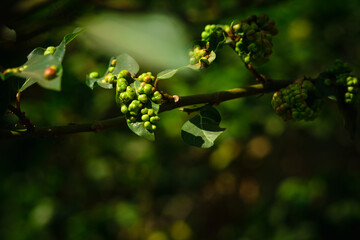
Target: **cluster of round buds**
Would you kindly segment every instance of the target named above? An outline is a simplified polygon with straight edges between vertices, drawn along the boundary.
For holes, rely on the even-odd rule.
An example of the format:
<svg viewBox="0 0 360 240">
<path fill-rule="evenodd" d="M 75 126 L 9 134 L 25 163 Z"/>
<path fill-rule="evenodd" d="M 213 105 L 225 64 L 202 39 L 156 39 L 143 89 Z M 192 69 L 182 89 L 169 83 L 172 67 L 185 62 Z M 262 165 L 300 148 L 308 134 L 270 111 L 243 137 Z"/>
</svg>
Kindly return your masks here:
<svg viewBox="0 0 360 240">
<path fill-rule="evenodd" d="M 270 56 L 272 53 L 272 46 L 273 48 L 272 38 L 279 32 L 275 25 L 274 21 L 270 21 L 268 16 L 263 14 L 258 16 L 254 15 L 250 16 L 249 18 L 245 19 L 240 23 L 234 24 L 230 27 L 236 42 L 235 50 L 245 63 L 252 63 L 256 65 L 260 65 L 268 61 Z"/>
<path fill-rule="evenodd" d="M 113 73 L 115 69 L 115 64 L 116 66 L 117 60 L 115 59 L 113 59 L 110 64 L 110 65 L 107 70 L 107 74 L 106 74 L 104 79 L 102 81 L 103 83 L 116 84 L 117 79 L 121 78 L 121 71 L 119 74 L 115 75 Z M 126 69 L 125 71 L 127 71 L 129 76 L 130 76 L 130 71 L 129 73 Z M 90 74 L 89 77 L 91 77 Z"/>
<path fill-rule="evenodd" d="M 208 59 L 207 59 L 206 55 L 208 55 L 208 53 L 207 48 L 202 48 L 198 45 L 197 45 L 189 52 L 190 60 L 190 64 L 194 65 L 195 64 L 200 63 L 198 62 L 203 62 L 208 63 Z"/>
<path fill-rule="evenodd" d="M 151 99 L 151 101 L 157 104 L 161 103 L 162 97 L 162 96 L 160 92 L 155 89 L 154 85 L 155 81 L 155 77 L 153 76 L 152 76 L 151 72 L 141 74 L 138 78 L 138 79 L 141 83 L 137 91 L 139 95 L 139 100 L 144 103 L 146 103 L 148 99 Z"/>
<path fill-rule="evenodd" d="M 334 65 L 328 69 L 324 72 L 320 74 L 319 78 L 323 80 L 326 86 L 336 88 L 343 96 L 345 103 L 349 104 L 353 104 L 357 101 L 359 94 L 359 82 L 357 78 L 350 75 L 353 70 L 346 64 L 339 60 L 337 60 Z"/>
<path fill-rule="evenodd" d="M 213 34 L 216 30 L 217 29 L 216 25 L 212 24 L 213 25 L 206 25 L 204 29 L 204 31 L 202 31 L 201 36 L 201 37 L 203 41 L 207 41 L 209 38 L 211 34 Z"/>
<path fill-rule="evenodd" d="M 157 128 L 156 124 L 160 119 L 156 112 L 152 107 L 152 102 L 157 104 L 161 102 L 162 96 L 160 92 L 155 89 L 154 85 L 155 81 L 155 77 L 149 72 L 141 74 L 138 78 L 140 86 L 136 87 L 135 84 L 129 85 L 135 81 L 131 77 L 130 73 L 126 70 L 122 70 L 117 76 L 116 89 L 116 94 L 117 100 L 120 104 L 122 114 L 125 114 L 126 118 L 129 123 L 142 122 L 143 126 L 149 131 L 152 132 Z"/>
<path fill-rule="evenodd" d="M 56 65 L 52 65 L 52 66 L 46 68 L 44 71 L 43 75 L 45 79 L 50 80 L 54 79 L 57 76 L 58 68 Z"/>
<path fill-rule="evenodd" d="M 56 47 L 52 46 L 48 46 L 50 47 L 47 47 L 44 53 L 44 55 L 53 55 L 55 53 Z"/>
<path fill-rule="evenodd" d="M 346 92 L 344 96 L 345 98 L 345 102 L 349 104 L 354 104 L 358 98 L 359 88 L 359 82 L 357 78 L 352 76 L 348 76 L 346 79 Z"/>
<path fill-rule="evenodd" d="M 274 93 L 271 103 L 273 108 L 277 115 L 281 116 L 285 121 L 292 120 L 304 120 L 308 121 L 316 118 L 319 111 L 323 102 L 317 89 L 314 85 L 310 80 L 299 79 L 293 83 L 282 89 Z"/>
</svg>

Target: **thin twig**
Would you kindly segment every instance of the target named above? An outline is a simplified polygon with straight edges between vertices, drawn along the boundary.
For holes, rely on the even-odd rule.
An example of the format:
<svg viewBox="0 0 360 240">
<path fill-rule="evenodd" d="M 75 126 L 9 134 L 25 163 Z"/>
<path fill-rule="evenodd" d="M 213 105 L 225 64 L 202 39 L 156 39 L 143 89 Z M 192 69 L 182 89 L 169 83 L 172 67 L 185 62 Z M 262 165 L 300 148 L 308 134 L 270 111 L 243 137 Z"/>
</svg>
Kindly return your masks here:
<svg viewBox="0 0 360 240">
<path fill-rule="evenodd" d="M 20 112 L 22 111 L 18 108 L 13 106 L 14 105 L 9 104 L 8 107 L 9 110 L 18 117 L 19 121 L 19 123 L 25 127 L 30 132 L 34 131 L 35 127 L 35 125 L 31 123 L 31 121 L 26 117 L 24 112 Z"/>
<path fill-rule="evenodd" d="M 256 80 L 262 83 L 264 83 L 268 81 L 266 77 L 262 74 L 257 71 L 252 65 L 251 63 L 247 63 L 247 64 L 245 63 L 246 68 L 250 70 L 253 75 L 255 76 Z"/>
<path fill-rule="evenodd" d="M 267 93 L 276 91 L 286 86 L 292 82 L 290 81 L 270 81 L 261 84 L 257 84 L 242 88 L 238 88 L 206 94 L 195 95 L 179 97 L 178 102 L 166 102 L 160 106 L 159 112 L 163 112 L 186 106 L 201 104 L 216 104 L 233 99 Z M 58 136 L 83 132 L 98 132 L 109 129 L 126 125 L 126 120 L 124 116 L 98 121 L 92 123 L 78 124 L 73 124 L 64 126 L 46 127 L 34 127 L 33 131 L 20 131 L 0 130 L 0 139 L 5 139 L 28 138 L 35 137 Z"/>
</svg>

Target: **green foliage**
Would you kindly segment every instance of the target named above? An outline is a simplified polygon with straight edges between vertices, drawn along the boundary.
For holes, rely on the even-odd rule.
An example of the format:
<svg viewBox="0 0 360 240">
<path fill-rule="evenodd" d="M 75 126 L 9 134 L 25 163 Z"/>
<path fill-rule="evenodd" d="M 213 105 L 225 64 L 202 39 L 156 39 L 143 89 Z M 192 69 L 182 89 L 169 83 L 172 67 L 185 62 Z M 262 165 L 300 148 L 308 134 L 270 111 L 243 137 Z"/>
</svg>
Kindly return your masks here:
<svg viewBox="0 0 360 240">
<path fill-rule="evenodd" d="M 321 92 L 323 96 L 328 97 L 331 99 L 335 100 L 344 118 L 345 126 L 348 130 L 350 134 L 353 138 L 360 135 L 360 109 L 359 100 L 360 96 L 359 91 L 359 83 L 358 79 L 351 74 L 352 70 L 348 64 L 343 62 L 340 60 L 336 60 L 333 66 L 330 67 L 319 75 L 317 83 L 316 83 L 318 88 Z"/>
<path fill-rule="evenodd" d="M 19 77 L 26 78 L 26 80 L 19 90 L 23 91 L 35 83 L 37 83 L 44 88 L 57 91 L 61 90 L 62 67 L 61 63 L 65 54 L 65 48 L 66 44 L 70 43 L 75 37 L 84 30 L 80 28 L 76 28 L 73 33 L 68 34 L 64 37 L 62 42 L 56 47 L 51 46 L 46 49 L 39 47 L 33 50 L 27 57 L 28 61 L 21 66 L 20 67 L 8 69 L 4 71 L 4 78 L 7 78 L 13 75 Z M 56 73 L 52 73 L 49 79 L 49 67 L 56 66 L 51 69 L 56 69 Z"/>
<path fill-rule="evenodd" d="M 12 240 L 29 239 L 45 240 L 54 239 L 78 240 L 123 239 L 166 240 L 216 239 L 221 240 L 285 240 L 352 239 L 358 235 L 360 198 L 359 157 L 358 146 L 348 138 L 335 104 L 326 100 L 318 119 L 313 122 L 286 123 L 272 111 L 270 104 L 272 94 L 261 94 L 219 103 L 217 107 L 222 117 L 221 126 L 227 128 L 211 149 L 199 149 L 181 143 L 180 129 L 188 114 L 176 110 L 161 112 L 161 122 L 156 131 L 156 143 L 149 142 L 122 128 L 96 133 L 72 134 L 54 137 L 4 140 L 1 145 L 2 151 L 0 172 L 2 209 L 0 239 Z M 89 22 L 88 30 L 64 58 L 62 92 L 45 91 L 35 86 L 22 94 L 21 109 L 38 128 L 56 125 L 66 129 L 74 123 L 85 123 L 114 117 L 121 114 L 114 102 L 114 92 L 101 89 L 92 92 L 81 82 L 92 69 L 99 69 L 100 77 L 104 73 L 108 60 L 99 63 L 103 58 L 121 52 L 128 52 L 138 61 L 143 72 L 150 71 L 156 73 L 168 68 L 174 69 L 185 64 L 186 50 L 170 51 L 178 46 L 170 40 L 198 36 L 206 22 L 230 24 L 229 16 L 240 19 L 249 14 L 266 12 L 275 20 L 280 34 L 275 38 L 271 59 L 258 70 L 276 84 L 276 79 L 296 79 L 303 76 L 311 76 L 314 84 L 325 98 L 316 75 L 336 58 L 346 59 L 354 68 L 353 77 L 358 73 L 360 58 L 358 52 L 359 32 L 355 26 L 359 19 L 360 2 L 355 0 L 345 1 L 211 1 L 178 1 L 176 6 L 170 1 L 126 1 L 126 5 L 115 1 L 22 1 L 28 4 L 7 0 L 4 5 L 3 24 L 14 29 L 19 37 L 15 43 L 1 42 L 1 65 L 5 67 L 16 66 L 23 62 L 28 50 L 40 46 L 56 45 L 64 26 Z M 201 72 L 179 72 L 166 81 L 159 81 L 159 88 L 167 93 L 182 96 L 219 91 L 241 87 L 254 83 L 254 77 L 245 68 L 240 58 L 225 44 L 220 52 L 216 52 L 217 62 Z M 155 24 L 150 28 L 147 19 L 156 18 L 160 11 L 179 18 L 184 27 L 172 26 L 168 16 L 160 16 L 159 22 L 169 24 L 170 28 L 164 29 Z M 9 78 L 0 87 L 0 100 L 6 95 L 12 95 L 0 106 L 14 105 L 15 93 L 7 90 L 8 85 L 20 86 Z M 6 113 L 1 124 L 2 130 L 16 130 L 17 116 Z M 107 11 L 120 17 L 106 21 L 99 14 Z M 155 48 L 152 39 L 167 43 Z M 343 102 L 344 108 L 359 106 Z M 0 35 L 6 37 L 4 25 Z M 149 54 L 145 49 L 154 49 Z M 8 8 L 6 3 L 16 6 Z M 104 63 L 104 72 L 100 66 Z"/>
<path fill-rule="evenodd" d="M 181 135 L 183 140 L 188 144 L 197 147 L 205 148 L 209 148 L 214 145 L 214 142 L 225 129 L 219 126 L 221 119 L 219 112 L 213 107 L 209 106 L 204 106 L 206 107 L 201 108 L 200 112 L 195 116 L 186 122 L 184 124 L 181 130 Z"/>
</svg>

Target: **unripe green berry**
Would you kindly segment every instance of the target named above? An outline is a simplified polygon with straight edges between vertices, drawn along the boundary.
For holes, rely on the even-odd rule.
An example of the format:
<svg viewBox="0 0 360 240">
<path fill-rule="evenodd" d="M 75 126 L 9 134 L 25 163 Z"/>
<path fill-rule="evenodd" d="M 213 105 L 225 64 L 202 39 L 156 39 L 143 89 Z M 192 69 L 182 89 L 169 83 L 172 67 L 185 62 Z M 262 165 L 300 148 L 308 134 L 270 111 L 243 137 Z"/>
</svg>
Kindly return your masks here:
<svg viewBox="0 0 360 240">
<path fill-rule="evenodd" d="M 144 121 L 145 122 L 150 120 L 150 116 L 146 114 L 144 116 L 143 114 L 141 118 L 143 122 Z"/>
<path fill-rule="evenodd" d="M 141 113 L 144 115 L 148 113 L 148 109 L 147 108 L 143 108 L 142 110 L 141 108 Z"/>
<path fill-rule="evenodd" d="M 354 92 L 355 88 L 351 86 L 350 86 L 347 88 L 349 92 Z"/>
<path fill-rule="evenodd" d="M 118 78 L 122 78 L 129 79 L 131 77 L 131 73 L 127 70 L 123 70 L 118 73 Z"/>
<path fill-rule="evenodd" d="M 153 92 L 153 86 L 149 84 L 146 84 L 144 87 L 144 93 L 148 95 L 152 94 Z"/>
<path fill-rule="evenodd" d="M 150 76 L 146 76 L 145 78 L 144 76 L 144 82 L 149 83 L 151 83 L 151 77 Z"/>
<path fill-rule="evenodd" d="M 147 113 L 149 116 L 153 116 L 155 114 L 154 109 L 149 109 Z"/>
<path fill-rule="evenodd" d="M 146 94 L 142 94 L 138 96 L 138 100 L 143 103 L 146 103 L 148 100 L 148 98 Z"/>
<path fill-rule="evenodd" d="M 117 82 L 121 84 L 129 85 L 128 84 L 128 83 L 126 79 L 124 78 L 119 78 Z"/>
<path fill-rule="evenodd" d="M 206 25 L 204 29 L 204 30 L 208 32 L 211 31 L 211 25 Z"/>
<path fill-rule="evenodd" d="M 157 126 L 154 124 L 151 125 L 151 130 L 154 131 L 156 130 Z"/>
<path fill-rule="evenodd" d="M 117 59 L 113 59 L 111 62 L 111 66 L 115 66 L 117 62 Z"/>
<path fill-rule="evenodd" d="M 150 117 L 150 122 L 152 123 L 156 123 L 161 119 L 157 116 L 152 116 L 154 117 Z"/>
<path fill-rule="evenodd" d="M 97 72 L 91 72 L 89 75 L 90 78 L 98 78 L 99 77 L 99 73 Z"/>
<path fill-rule="evenodd" d="M 191 57 L 190 60 L 190 64 L 194 65 L 194 64 L 198 63 L 198 62 L 195 57 Z"/>
<path fill-rule="evenodd" d="M 111 66 L 111 67 L 108 68 L 108 72 L 112 73 L 113 72 L 115 68 Z"/>
<path fill-rule="evenodd" d="M 236 24 L 231 28 L 235 29 L 233 30 L 237 32 L 240 28 L 242 26 L 240 24 Z"/>
<path fill-rule="evenodd" d="M 57 48 L 53 46 L 49 46 L 49 48 L 48 46 L 44 53 L 44 55 L 53 55 L 55 53 L 56 49 Z"/>
<path fill-rule="evenodd" d="M 122 105 L 121 107 L 121 111 L 124 115 L 125 114 L 128 112 L 128 109 L 126 105 Z"/>
<path fill-rule="evenodd" d="M 203 39 L 207 39 L 209 37 L 209 33 L 204 31 L 201 33 L 201 38 Z"/>
<path fill-rule="evenodd" d="M 141 94 L 139 95 L 146 93 L 144 92 L 144 88 L 145 87 L 141 86 L 137 89 L 138 94 Z"/>
<path fill-rule="evenodd" d="M 116 89 L 117 92 L 122 92 L 126 91 L 127 85 L 125 83 L 121 83 L 117 82 Z"/>
<path fill-rule="evenodd" d="M 151 129 L 151 123 L 149 121 L 145 121 L 147 122 L 144 122 L 144 127 L 149 130 Z"/>
</svg>

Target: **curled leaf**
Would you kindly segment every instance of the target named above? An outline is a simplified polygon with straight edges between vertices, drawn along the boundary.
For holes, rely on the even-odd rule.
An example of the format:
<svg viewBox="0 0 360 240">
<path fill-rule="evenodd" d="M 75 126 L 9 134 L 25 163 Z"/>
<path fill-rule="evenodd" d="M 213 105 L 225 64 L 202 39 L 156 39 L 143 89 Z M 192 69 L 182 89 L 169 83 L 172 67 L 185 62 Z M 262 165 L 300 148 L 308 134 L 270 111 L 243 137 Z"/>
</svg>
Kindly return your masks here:
<svg viewBox="0 0 360 240">
<path fill-rule="evenodd" d="M 181 130 L 182 139 L 188 144 L 197 147 L 205 148 L 209 148 L 214 145 L 214 142 L 216 139 L 225 129 L 219 126 L 221 120 L 221 116 L 215 108 L 211 106 L 206 106 L 199 111 L 201 112 L 184 124 Z"/>
</svg>

